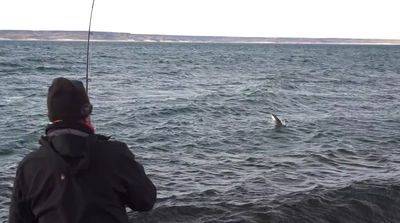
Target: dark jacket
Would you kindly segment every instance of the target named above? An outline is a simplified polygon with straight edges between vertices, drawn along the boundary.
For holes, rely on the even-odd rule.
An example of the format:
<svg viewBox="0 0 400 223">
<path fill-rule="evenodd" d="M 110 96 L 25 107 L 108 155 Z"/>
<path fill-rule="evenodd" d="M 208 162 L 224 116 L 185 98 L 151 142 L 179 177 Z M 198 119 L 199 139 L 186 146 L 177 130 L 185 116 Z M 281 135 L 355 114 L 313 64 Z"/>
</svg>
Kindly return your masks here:
<svg viewBox="0 0 400 223">
<path fill-rule="evenodd" d="M 41 148 L 27 155 L 19 165 L 17 170 L 9 216 L 9 223 L 115 223 L 123 223 L 128 222 L 125 205 L 136 211 L 147 211 L 152 209 L 156 199 L 156 188 L 146 175 L 142 166 L 136 161 L 134 156 L 129 150 L 126 144 L 116 141 L 110 141 L 106 137 L 87 133 L 76 128 L 72 129 L 61 128 L 51 132 L 40 140 Z"/>
</svg>

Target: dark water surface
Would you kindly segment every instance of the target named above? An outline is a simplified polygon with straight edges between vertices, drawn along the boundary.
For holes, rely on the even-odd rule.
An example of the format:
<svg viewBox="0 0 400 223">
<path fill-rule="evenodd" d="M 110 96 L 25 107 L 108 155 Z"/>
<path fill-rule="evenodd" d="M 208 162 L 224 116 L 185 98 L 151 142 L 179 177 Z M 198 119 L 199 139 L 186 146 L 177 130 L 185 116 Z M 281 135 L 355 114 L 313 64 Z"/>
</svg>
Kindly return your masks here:
<svg viewBox="0 0 400 223">
<path fill-rule="evenodd" d="M 92 43 L 90 95 L 94 108 L 93 122 L 98 132 L 126 142 L 144 165 L 147 172 L 158 187 L 158 202 L 151 213 L 129 213 L 133 222 L 371 222 L 400 222 L 400 46 L 290 45 L 126 43 Z M 85 64 L 85 43 L 51 42 L 5 42 L 0 43 L 0 220 L 5 223 L 16 165 L 26 153 L 35 149 L 46 124 L 46 98 L 47 88 L 54 77 L 63 76 L 84 80 Z M 275 113 L 287 122 L 287 128 L 274 129 L 269 113 Z"/>
</svg>

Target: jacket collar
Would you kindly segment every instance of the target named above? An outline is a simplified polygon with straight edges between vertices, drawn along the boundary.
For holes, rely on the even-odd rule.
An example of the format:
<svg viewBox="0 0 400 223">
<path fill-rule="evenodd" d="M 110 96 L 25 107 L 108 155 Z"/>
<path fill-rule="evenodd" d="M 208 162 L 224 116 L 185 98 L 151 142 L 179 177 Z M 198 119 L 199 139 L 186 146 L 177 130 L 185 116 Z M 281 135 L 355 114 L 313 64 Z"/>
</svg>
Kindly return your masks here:
<svg viewBox="0 0 400 223">
<path fill-rule="evenodd" d="M 55 136 L 65 134 L 70 134 L 77 135 L 82 137 L 86 137 L 90 135 L 93 135 L 94 133 L 93 129 L 89 127 L 85 124 L 79 121 L 72 122 L 70 121 L 58 121 L 60 122 L 50 123 L 46 128 L 46 135 L 49 136 Z"/>
</svg>

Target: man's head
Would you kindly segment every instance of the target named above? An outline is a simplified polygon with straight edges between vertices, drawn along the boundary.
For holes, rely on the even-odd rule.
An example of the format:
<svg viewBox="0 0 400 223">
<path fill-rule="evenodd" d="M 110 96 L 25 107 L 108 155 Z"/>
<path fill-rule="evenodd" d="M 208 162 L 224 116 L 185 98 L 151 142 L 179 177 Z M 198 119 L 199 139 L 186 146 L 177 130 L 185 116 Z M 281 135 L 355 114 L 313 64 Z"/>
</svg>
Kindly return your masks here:
<svg viewBox="0 0 400 223">
<path fill-rule="evenodd" d="M 92 110 L 92 106 L 86 93 L 82 82 L 75 80 L 71 80 L 61 77 L 54 79 L 48 91 L 47 100 L 48 114 L 49 120 L 53 122 L 58 120 L 69 121 L 78 121 L 84 119 L 90 115 Z"/>
</svg>

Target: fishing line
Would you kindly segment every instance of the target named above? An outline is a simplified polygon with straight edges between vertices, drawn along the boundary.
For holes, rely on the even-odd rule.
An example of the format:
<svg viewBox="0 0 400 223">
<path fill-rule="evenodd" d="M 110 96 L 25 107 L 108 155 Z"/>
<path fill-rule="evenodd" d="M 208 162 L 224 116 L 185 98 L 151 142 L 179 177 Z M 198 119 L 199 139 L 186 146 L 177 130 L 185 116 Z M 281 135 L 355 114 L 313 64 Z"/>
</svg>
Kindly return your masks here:
<svg viewBox="0 0 400 223">
<path fill-rule="evenodd" d="M 87 47 L 86 64 L 86 93 L 88 93 L 88 89 L 89 73 L 89 60 L 90 44 L 91 28 L 91 24 L 93 11 L 95 0 L 93 0 L 91 10 L 89 24 L 88 34 L 87 41 Z"/>
</svg>

